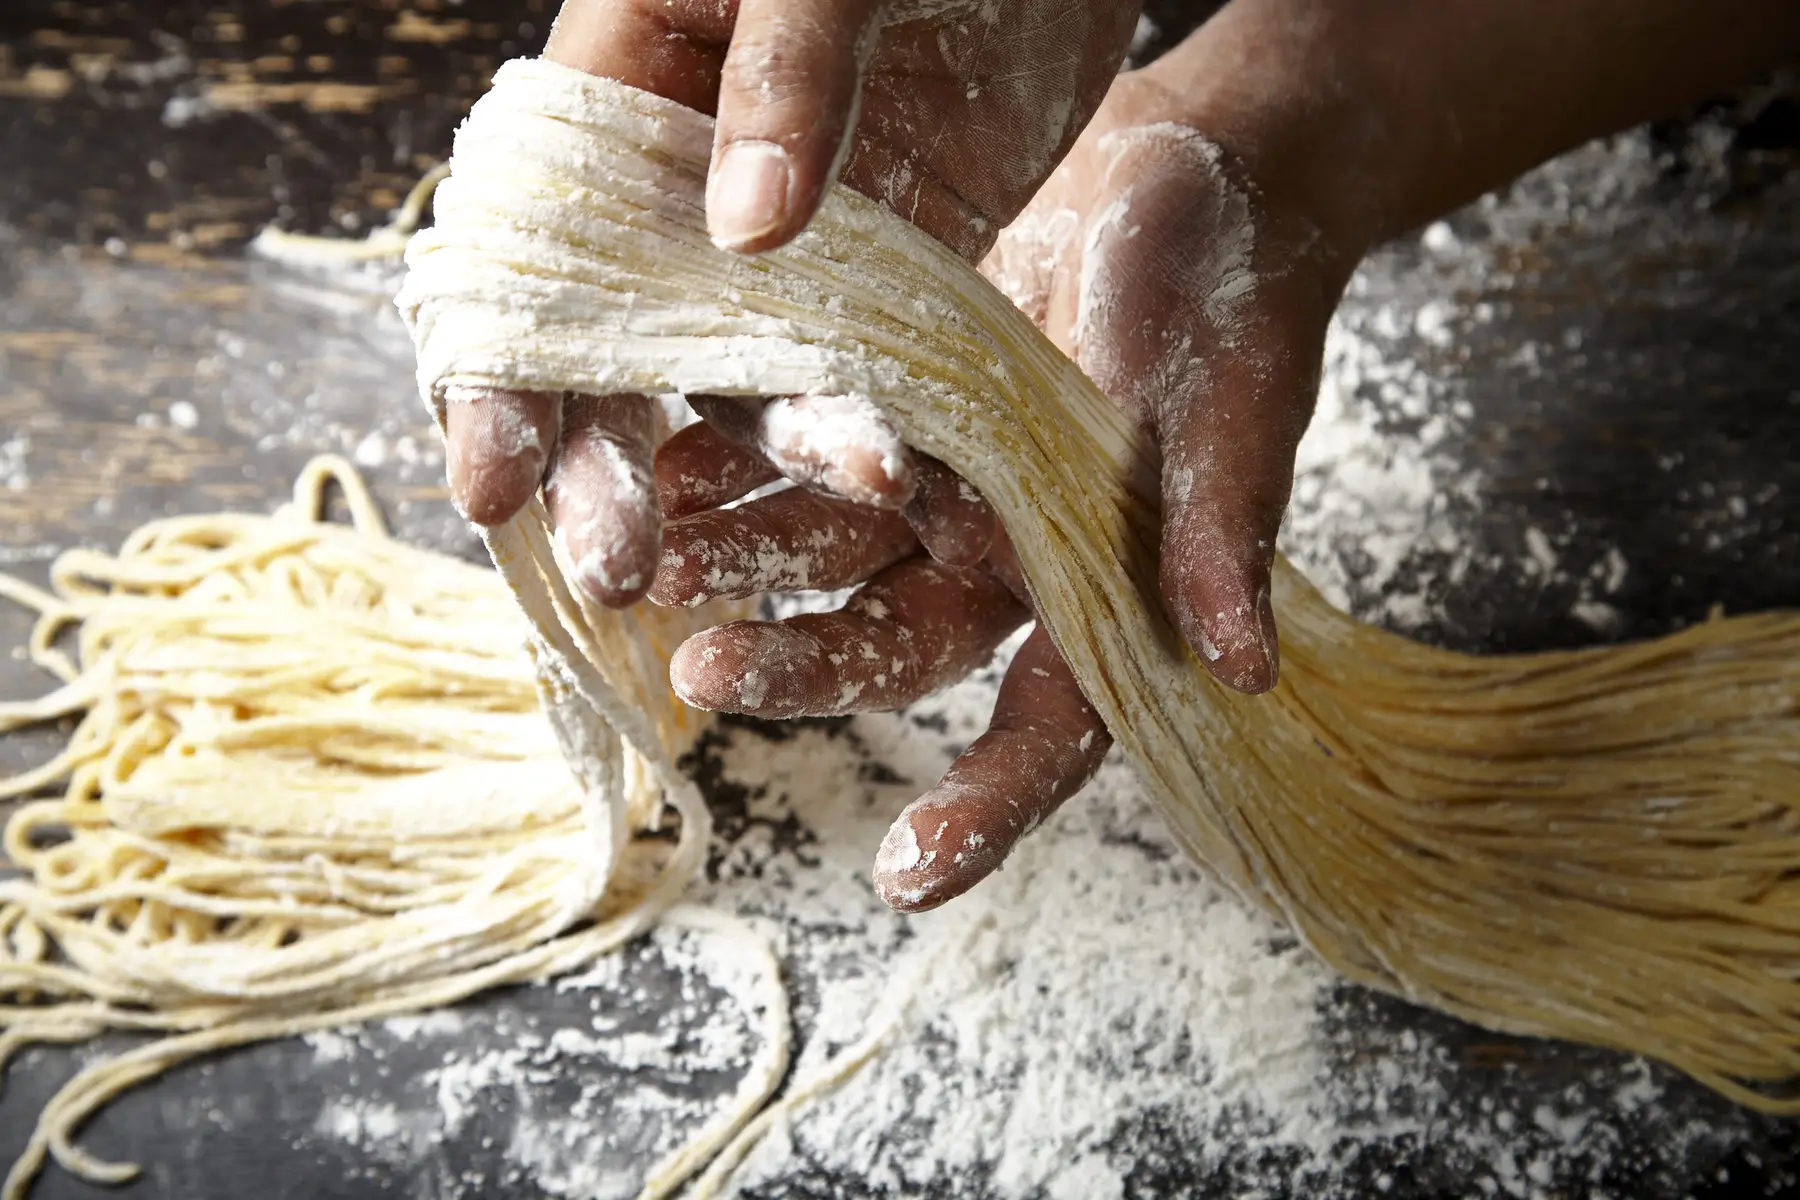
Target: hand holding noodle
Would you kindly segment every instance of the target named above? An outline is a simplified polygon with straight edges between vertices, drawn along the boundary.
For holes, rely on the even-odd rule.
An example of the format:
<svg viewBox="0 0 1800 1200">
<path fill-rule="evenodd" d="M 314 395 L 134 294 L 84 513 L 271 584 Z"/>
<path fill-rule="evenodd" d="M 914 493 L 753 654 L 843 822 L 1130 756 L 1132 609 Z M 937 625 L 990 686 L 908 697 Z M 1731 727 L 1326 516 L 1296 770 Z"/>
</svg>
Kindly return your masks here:
<svg viewBox="0 0 1800 1200">
<path fill-rule="evenodd" d="M 1294 451 L 1312 413 L 1326 322 L 1362 254 L 1584 138 L 1681 106 L 1800 47 L 1800 17 L 1792 6 L 1746 2 L 1732 30 L 1698 13 L 1649 16 L 1621 4 L 1587 3 L 1553 37 L 1530 5 L 1392 6 L 1371 19 L 1342 5 L 1239 0 L 1152 67 L 1122 76 L 1062 165 L 985 258 L 982 270 L 1154 438 L 1163 452 L 1161 597 L 1186 640 L 1220 682 L 1251 694 L 1275 686 L 1280 660 L 1269 582 L 1275 539 L 1290 492 Z M 923 908 L 960 893 L 997 864 L 1018 835 L 1086 782 L 1109 741 L 1041 632 L 1009 678 L 993 730 L 897 823 L 876 871 L 877 888 L 899 907 Z M 770 716 L 861 711 L 904 704 L 943 682 L 940 675 L 897 677 L 847 651 L 867 625 L 800 619 L 787 630 L 743 625 L 699 635 L 675 662 L 682 696 L 707 707 Z M 754 504 L 705 518 L 714 571 L 749 577 L 759 544 L 744 531 L 768 518 Z M 903 635 L 920 612 L 935 618 L 929 574 L 908 573 L 906 603 L 893 605 L 886 558 L 832 576 L 831 587 L 872 579 Z M 933 619 L 928 644 L 971 668 L 984 661 L 995 632 L 986 610 L 958 626 Z M 799 644 L 822 659 L 788 692 L 741 687 Z M 681 569 L 663 568 L 652 597 L 680 601 L 701 591 Z M 1547 88 L 1500 87 L 1494 73 L 1519 61 L 1533 61 Z M 817 530 L 795 513 L 783 540 L 802 544 Z M 703 532 L 676 524 L 670 536 L 683 546 Z M 982 838 L 982 855 L 963 853 L 969 831 Z"/>
</svg>

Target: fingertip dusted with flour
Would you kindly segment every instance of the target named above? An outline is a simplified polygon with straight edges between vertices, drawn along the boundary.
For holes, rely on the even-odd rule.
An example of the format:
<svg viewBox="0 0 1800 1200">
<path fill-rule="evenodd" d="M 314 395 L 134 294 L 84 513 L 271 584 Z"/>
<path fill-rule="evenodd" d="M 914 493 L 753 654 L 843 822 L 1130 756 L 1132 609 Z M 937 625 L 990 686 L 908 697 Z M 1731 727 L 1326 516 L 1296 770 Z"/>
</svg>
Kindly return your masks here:
<svg viewBox="0 0 1800 1200">
<path fill-rule="evenodd" d="M 879 897 L 895 911 L 920 914 L 961 896 L 1002 866 L 1018 844 L 1088 782 L 1099 769 L 1111 747 L 1111 737 L 1048 636 L 1040 627 L 1022 644 L 1004 678 L 988 730 L 958 756 L 937 786 L 906 808 L 884 838 L 873 865 L 872 882 Z"/>
<path fill-rule="evenodd" d="M 1252 696 L 1272 690 L 1279 680 L 1279 645 L 1268 583 L 1264 582 L 1258 589 L 1201 587 L 1199 596 L 1184 595 L 1172 606 L 1183 638 L 1217 681 L 1236 691 Z"/>
<path fill-rule="evenodd" d="M 924 547 L 936 561 L 957 566 L 971 566 L 983 560 L 995 543 L 998 524 L 992 509 L 976 489 L 938 459 L 916 454 L 917 487 L 913 500 L 906 506 L 905 515 Z"/>
<path fill-rule="evenodd" d="M 654 420 L 650 400 L 644 396 L 625 395 L 608 397 L 576 396 L 567 401 L 563 434 L 545 488 L 546 500 L 576 584 L 591 598 L 608 607 L 625 607 L 646 596 L 656 577 L 662 530 L 662 518 L 653 468 Z"/>
<path fill-rule="evenodd" d="M 831 691 L 825 651 L 816 638 L 788 624 L 748 620 L 729 623 L 693 636 L 679 647 L 670 662 L 670 683 L 677 696 L 696 709 L 777 719 L 821 714 L 821 697 Z"/>
<path fill-rule="evenodd" d="M 902 510 L 913 501 L 918 487 L 918 475 L 913 454 L 890 421 L 869 398 L 856 396 L 805 395 L 773 399 L 761 410 L 757 437 L 763 452 L 786 477 L 857 503 L 894 511 Z"/>
<path fill-rule="evenodd" d="M 562 407 L 562 393 L 451 386 L 443 391 L 447 478 L 453 503 L 467 519 L 480 526 L 495 526 L 515 516 L 537 493 L 558 436 Z"/>
<path fill-rule="evenodd" d="M 930 911 L 964 894 L 1002 865 L 1025 829 L 1022 822 L 1011 825 L 981 820 L 981 812 L 960 807 L 952 790 L 941 787 L 910 805 L 894 822 L 877 851 L 871 881 L 880 900 L 899 913 L 916 914 Z"/>
</svg>

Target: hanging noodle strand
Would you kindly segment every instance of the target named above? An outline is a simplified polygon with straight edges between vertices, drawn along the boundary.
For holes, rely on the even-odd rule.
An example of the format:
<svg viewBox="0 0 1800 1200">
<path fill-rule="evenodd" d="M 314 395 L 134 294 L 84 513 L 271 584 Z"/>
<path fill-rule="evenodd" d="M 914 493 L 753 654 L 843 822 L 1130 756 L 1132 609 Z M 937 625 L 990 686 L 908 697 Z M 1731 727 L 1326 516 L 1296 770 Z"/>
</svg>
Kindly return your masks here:
<svg viewBox="0 0 1800 1200">
<path fill-rule="evenodd" d="M 1273 913 L 1345 976 L 1502 1031 L 1585 1040 L 1660 1058 L 1746 1105 L 1800 1113 L 1800 981 L 1800 613 L 1769 613 L 1714 620 L 1654 642 L 1566 653 L 1478 658 L 1436 650 L 1358 623 L 1330 607 L 1287 561 L 1277 561 L 1272 596 L 1284 635 L 1281 685 L 1264 697 L 1243 697 L 1216 684 L 1170 626 L 1158 597 L 1159 516 L 1153 454 L 1116 406 L 968 264 L 880 205 L 838 187 L 808 231 L 783 248 L 748 259 L 713 246 L 703 221 L 711 120 L 672 102 L 545 61 L 509 62 L 459 132 L 433 226 L 412 239 L 400 304 L 418 345 L 421 394 L 437 410 L 450 386 L 615 393 L 862 395 L 878 403 L 908 443 L 948 463 L 982 492 L 1007 526 L 1048 630 L 1184 848 L 1238 896 Z"/>
<path fill-rule="evenodd" d="M 669 786 L 668 764 L 694 731 L 694 715 L 671 700 L 650 709 L 664 677 L 631 678 L 632 666 L 667 671 L 657 653 L 706 616 L 668 613 L 670 627 L 609 667 L 655 729 L 639 750 L 616 743 L 594 765 L 609 778 L 592 804 L 567 766 L 540 700 L 519 605 L 494 571 L 393 541 L 367 488 L 347 464 L 327 457 L 304 469 L 290 504 L 272 516 L 225 514 L 154 521 L 129 537 L 116 555 L 74 550 L 55 561 L 50 592 L 0 575 L 0 596 L 38 611 L 30 654 L 63 683 L 38 701 L 0 703 L 0 732 L 78 716 L 68 744 L 47 763 L 0 781 L 0 799 L 30 797 L 5 826 L 5 858 L 17 874 L 0 880 L 0 1064 L 32 1043 L 81 1043 L 112 1029 L 148 1033 L 154 1040 L 81 1069 L 50 1101 L 4 1186 L 5 1200 L 20 1200 L 47 1155 L 90 1181 L 123 1182 L 136 1168 L 93 1158 L 72 1141 L 77 1128 L 116 1095 L 195 1056 L 228 1047 L 446 1005 L 488 988 L 566 973 L 618 947 L 660 918 L 695 931 L 749 962 L 760 1045 L 735 1093 L 709 1123 L 651 1173 L 645 1197 L 671 1195 L 760 1109 L 780 1084 L 790 1055 L 786 995 L 768 945 L 733 915 L 674 904 L 701 858 L 709 820 L 691 785 Z M 348 501 L 350 526 L 323 519 L 328 484 Z M 677 841 L 635 836 L 666 821 L 665 806 L 680 824 Z M 74 654 L 59 649 L 58 636 L 74 630 Z"/>
</svg>

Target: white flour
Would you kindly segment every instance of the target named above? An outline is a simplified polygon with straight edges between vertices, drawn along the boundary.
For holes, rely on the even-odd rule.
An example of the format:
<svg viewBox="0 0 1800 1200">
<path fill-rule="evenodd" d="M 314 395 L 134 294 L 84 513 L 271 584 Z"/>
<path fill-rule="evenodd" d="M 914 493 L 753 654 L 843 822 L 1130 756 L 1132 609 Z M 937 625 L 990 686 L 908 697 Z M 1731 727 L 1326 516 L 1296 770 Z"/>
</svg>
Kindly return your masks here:
<svg viewBox="0 0 1800 1200">
<path fill-rule="evenodd" d="M 27 459 L 32 444 L 29 434 L 19 433 L 0 442 L 0 488 L 15 492 L 25 491 L 30 485 L 31 480 L 27 467 Z"/>
<path fill-rule="evenodd" d="M 1407 316 L 1390 307 L 1359 310 L 1351 304 L 1329 326 L 1318 408 L 1298 451 L 1293 498 L 1280 546 L 1336 606 L 1389 627 L 1414 630 L 1426 622 L 1436 573 L 1443 577 L 1436 591 L 1460 583 L 1471 564 L 1467 538 L 1469 513 L 1480 505 L 1481 470 L 1465 461 L 1463 432 L 1473 410 L 1409 354 Z M 1349 288 L 1352 303 L 1369 278 L 1360 273 Z M 1352 588 L 1375 604 L 1353 603 Z"/>
<path fill-rule="evenodd" d="M 1469 401 L 1469 363 L 1499 385 L 1543 379 L 1548 358 L 1580 351 L 1584 335 L 1577 312 L 1555 346 L 1529 340 L 1489 351 L 1510 281 L 1508 251 L 1574 230 L 1590 243 L 1625 225 L 1624 211 L 1640 222 L 1660 217 L 1654 205 L 1615 207 L 1650 188 L 1660 176 L 1656 157 L 1642 131 L 1587 146 L 1523 178 L 1502 196 L 1488 196 L 1470 210 L 1486 228 L 1482 240 L 1462 240 L 1449 222 L 1437 221 L 1420 232 L 1416 246 L 1385 247 L 1354 277 L 1328 333 L 1317 410 L 1297 455 L 1295 486 L 1280 545 L 1338 607 L 1390 628 L 1440 639 L 1458 627 L 1444 600 L 1484 576 L 1528 581 L 1547 597 L 1569 598 L 1569 614 L 1597 635 L 1618 633 L 1620 613 L 1611 601 L 1626 584 L 1631 565 L 1616 545 L 1570 550 L 1582 533 L 1573 521 L 1553 528 L 1529 526 L 1499 546 L 1477 535 L 1477 516 L 1490 506 L 1489 473 L 1475 452 L 1484 418 Z"/>
<path fill-rule="evenodd" d="M 1624 1159 L 1649 1183 L 1637 1194 L 1593 1186 L 1585 1195 L 1672 1195 L 1747 1127 L 1721 1104 L 1706 1122 L 1679 1124 L 1653 1115 L 1668 1075 L 1590 1052 L 1548 1082 L 1468 1063 L 1496 1038 L 1335 985 L 1328 972 L 1270 925 L 1213 892 L 1166 838 L 1126 768 L 1110 762 L 1089 792 L 1024 842 L 1002 872 L 944 911 L 908 920 L 884 910 L 867 886 L 868 863 L 890 819 L 982 727 L 998 676 L 992 671 L 904 714 L 763 733 L 742 726 L 713 737 L 703 755 L 724 837 L 700 899 L 746 914 L 780 944 L 803 1046 L 795 1078 L 864 1033 L 879 1005 L 905 999 L 908 980 L 926 972 L 905 1023 L 884 1054 L 839 1091 L 804 1107 L 751 1154 L 737 1179 L 749 1196 L 860 1195 L 1092 1200 L 1178 1191 L 1161 1180 L 1209 1181 L 1207 1195 L 1371 1195 L 1397 1158 L 1454 1185 L 1413 1195 L 1546 1196 L 1605 1177 Z M 425 1178 L 453 1144 L 475 1160 L 434 1194 L 474 1199 L 501 1189 L 564 1198 L 633 1196 L 644 1165 L 705 1120 L 756 1048 L 730 962 L 696 935 L 663 930 L 646 945 L 538 991 L 538 998 L 311 1038 L 318 1068 L 380 1070 L 403 1051 L 431 1065 L 397 1091 L 344 1088 L 303 1141 L 345 1147 L 397 1179 Z"/>
<path fill-rule="evenodd" d="M 1341 986 L 1264 920 L 1221 899 L 1172 846 L 1125 768 L 1111 762 L 1088 792 L 1024 843 L 1001 873 L 943 912 L 902 920 L 874 900 L 866 873 L 890 819 L 982 729 L 998 675 L 995 669 L 906 713 L 762 732 L 739 725 L 712 739 L 698 760 L 716 803 L 722 837 L 701 899 L 748 915 L 778 940 L 795 1002 L 800 1077 L 867 1029 L 873 1012 L 924 973 L 907 1020 L 884 1054 L 841 1090 L 805 1107 L 754 1151 L 737 1177 L 747 1194 L 1106 1199 L 1128 1196 L 1672 1196 L 1718 1179 L 1718 1160 L 1760 1124 L 1722 1104 L 1663 1107 L 1672 1074 L 1595 1051 L 1560 1050 L 1553 1069 L 1502 1039 Z M 396 1095 L 346 1089 L 321 1115 L 306 1141 L 346 1146 L 404 1180 L 431 1176 L 452 1142 L 477 1160 L 432 1194 L 473 1197 L 530 1189 L 555 1197 L 632 1196 L 642 1167 L 703 1121 L 754 1051 L 756 1035 L 726 969 L 695 935 L 668 932 L 518 1005 L 311 1039 L 320 1069 L 378 1068 L 400 1041 L 427 1041 L 431 1066 Z M 1465 435 L 1476 415 L 1450 375 L 1410 356 L 1411 337 L 1447 353 L 1494 312 L 1440 301 L 1376 301 L 1363 275 L 1331 333 L 1318 415 L 1301 448 L 1295 499 L 1282 544 L 1337 602 L 1398 629 L 1443 624 L 1443 597 L 1483 561 L 1465 534 L 1485 500 L 1486 474 L 1467 463 Z M 1603 629 L 1632 567 L 1614 547 L 1584 562 L 1561 529 L 1529 526 L 1500 568 L 1578 586 L 1577 617 Z M 1486 210 L 1495 230 L 1570 217 L 1570 205 L 1630 192 L 1645 169 L 1639 144 L 1595 151 L 1582 187 L 1549 179 L 1545 205 Z M 1477 252 L 1448 225 L 1426 230 L 1420 250 L 1442 258 Z"/>
</svg>

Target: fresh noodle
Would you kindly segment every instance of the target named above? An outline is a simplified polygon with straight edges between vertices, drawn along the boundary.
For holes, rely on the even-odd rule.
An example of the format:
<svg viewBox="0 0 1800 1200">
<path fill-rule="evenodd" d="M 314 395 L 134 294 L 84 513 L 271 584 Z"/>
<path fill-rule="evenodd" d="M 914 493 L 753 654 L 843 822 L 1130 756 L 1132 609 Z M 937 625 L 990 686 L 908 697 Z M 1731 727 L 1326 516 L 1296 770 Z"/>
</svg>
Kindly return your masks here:
<svg viewBox="0 0 1800 1200">
<path fill-rule="evenodd" d="M 572 971 L 663 919 L 697 931 L 749 965 L 761 1047 L 721 1112 L 651 1172 L 644 1196 L 670 1196 L 766 1103 L 787 1071 L 790 1035 L 785 991 L 767 943 L 729 914 L 673 904 L 702 860 L 710 819 L 695 790 L 670 767 L 700 718 L 667 695 L 665 658 L 685 633 L 722 614 L 661 612 L 608 660 L 609 686 L 636 705 L 643 741 L 592 745 L 582 781 L 571 776 L 535 686 L 519 607 L 494 571 L 391 540 L 368 490 L 347 463 L 320 458 L 299 477 L 293 503 L 270 517 L 230 514 L 157 520 L 134 533 L 115 556 L 74 550 L 55 561 L 49 593 L 0 575 L 0 595 L 39 611 L 30 652 L 63 686 L 37 701 L 0 704 L 0 732 L 79 715 L 66 747 L 47 763 L 0 782 L 0 799 L 61 792 L 25 803 L 5 827 L 5 857 L 20 874 L 0 881 L 0 1064 L 32 1043 L 81 1043 L 112 1029 L 150 1033 L 154 1040 L 84 1068 L 51 1099 L 3 1191 L 20 1199 L 47 1155 L 90 1181 L 125 1181 L 136 1168 L 94 1159 L 71 1140 L 78 1126 L 119 1093 L 207 1051 L 454 1003 L 483 989 Z M 350 527 L 323 519 L 328 483 L 348 499 Z M 672 809 L 676 838 L 645 836 L 668 824 Z M 73 630 L 73 657 L 57 643 Z"/>
<path fill-rule="evenodd" d="M 1114 405 L 967 264 L 876 203 L 837 188 L 808 232 L 786 247 L 749 259 L 715 248 L 704 230 L 704 181 L 712 140 L 711 120 L 666 100 L 540 60 L 508 63 L 459 133 L 432 227 L 412 239 L 400 303 L 418 345 L 421 393 L 436 408 L 453 385 L 612 393 L 857 394 L 877 400 L 909 443 L 947 462 L 983 491 L 1009 529 L 1047 626 L 1180 841 L 1232 891 L 1284 919 L 1320 956 L 1351 978 L 1503 1031 L 1580 1039 L 1658 1057 L 1748 1106 L 1800 1113 L 1800 1097 L 1780 1085 L 1800 1078 L 1800 614 L 1774 613 L 1715 620 L 1656 641 L 1570 653 L 1481 658 L 1436 650 L 1355 622 L 1329 607 L 1290 564 L 1278 560 L 1273 587 L 1284 640 L 1282 684 L 1266 697 L 1244 697 L 1215 684 L 1168 624 L 1157 598 L 1158 517 L 1153 456 Z M 528 561 L 555 591 L 537 511 L 495 537 L 502 563 Z M 555 648 L 580 671 L 580 646 Z"/>
</svg>

